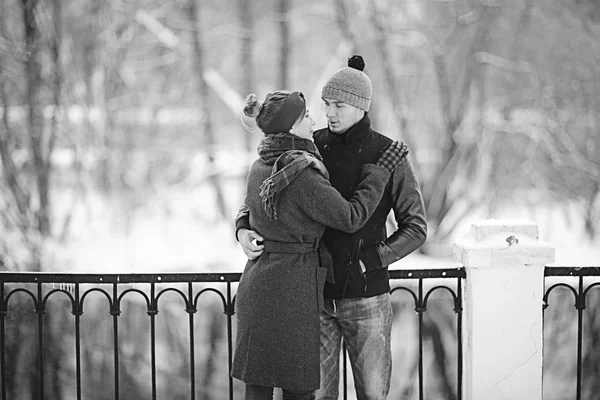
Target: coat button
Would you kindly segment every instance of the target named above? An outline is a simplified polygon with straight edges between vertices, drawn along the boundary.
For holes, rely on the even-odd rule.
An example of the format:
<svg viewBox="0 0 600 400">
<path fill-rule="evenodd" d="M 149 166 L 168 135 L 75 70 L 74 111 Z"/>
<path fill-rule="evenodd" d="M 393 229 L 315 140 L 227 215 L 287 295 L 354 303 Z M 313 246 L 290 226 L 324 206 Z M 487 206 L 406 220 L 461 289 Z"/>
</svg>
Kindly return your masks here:
<svg viewBox="0 0 600 400">
<path fill-rule="evenodd" d="M 328 145 L 324 145 L 324 150 L 329 151 L 330 150 L 330 146 Z"/>
<path fill-rule="evenodd" d="M 356 148 L 355 151 L 355 153 L 360 154 L 362 150 L 361 148 Z"/>
</svg>

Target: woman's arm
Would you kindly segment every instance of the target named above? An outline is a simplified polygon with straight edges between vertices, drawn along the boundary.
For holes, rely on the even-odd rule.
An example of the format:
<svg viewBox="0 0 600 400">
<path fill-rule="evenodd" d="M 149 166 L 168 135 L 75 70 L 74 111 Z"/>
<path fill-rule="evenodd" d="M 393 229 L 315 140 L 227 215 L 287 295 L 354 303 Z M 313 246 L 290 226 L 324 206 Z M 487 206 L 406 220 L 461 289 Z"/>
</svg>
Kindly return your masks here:
<svg viewBox="0 0 600 400">
<path fill-rule="evenodd" d="M 362 171 L 361 180 L 351 198 L 347 200 L 336 190 L 326 178 L 311 169 L 302 178 L 312 181 L 312 188 L 307 196 L 302 196 L 298 201 L 299 206 L 310 218 L 327 226 L 346 232 L 351 233 L 361 228 L 370 218 L 380 202 L 391 173 L 385 168 L 371 164 L 364 164 Z"/>
</svg>

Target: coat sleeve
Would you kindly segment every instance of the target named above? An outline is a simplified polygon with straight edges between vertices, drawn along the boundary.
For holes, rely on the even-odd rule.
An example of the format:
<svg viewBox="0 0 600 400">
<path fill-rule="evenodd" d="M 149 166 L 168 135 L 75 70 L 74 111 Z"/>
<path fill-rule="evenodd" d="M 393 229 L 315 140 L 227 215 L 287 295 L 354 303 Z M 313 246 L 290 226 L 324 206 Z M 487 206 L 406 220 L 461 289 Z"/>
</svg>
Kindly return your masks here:
<svg viewBox="0 0 600 400">
<path fill-rule="evenodd" d="M 353 233 L 362 227 L 372 215 L 381 200 L 386 186 L 389 180 L 390 174 L 385 168 L 371 164 L 367 164 L 362 167 L 361 180 L 351 198 L 347 200 L 335 189 L 327 179 L 314 170 L 309 170 L 310 178 L 315 181 L 310 195 L 302 198 L 306 201 L 299 201 L 299 207 L 311 218 L 327 226 L 349 233 Z"/>
<path fill-rule="evenodd" d="M 235 219 L 235 232 L 236 240 L 238 240 L 238 231 L 241 229 L 247 229 L 251 231 L 249 210 L 245 203 L 239 209 Z"/>
<path fill-rule="evenodd" d="M 425 242 L 427 235 L 427 228 L 424 203 L 418 182 L 412 164 L 408 160 L 395 170 L 392 179 L 393 212 L 397 225 L 397 230 L 377 245 L 362 252 L 359 257 L 365 265 L 368 272 L 385 267 L 394 262 L 403 258 L 417 249 Z"/>
</svg>

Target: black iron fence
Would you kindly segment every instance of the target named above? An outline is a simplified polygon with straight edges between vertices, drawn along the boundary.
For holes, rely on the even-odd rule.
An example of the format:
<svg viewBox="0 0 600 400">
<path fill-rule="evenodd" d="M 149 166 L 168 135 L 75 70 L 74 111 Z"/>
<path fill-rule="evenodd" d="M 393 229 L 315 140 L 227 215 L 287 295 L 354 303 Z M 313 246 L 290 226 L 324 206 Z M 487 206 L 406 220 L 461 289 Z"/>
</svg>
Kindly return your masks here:
<svg viewBox="0 0 600 400">
<path fill-rule="evenodd" d="M 463 268 L 455 269 L 401 270 L 390 271 L 390 277 L 393 281 L 392 290 L 392 299 L 397 300 L 398 295 L 403 292 L 408 293 L 418 317 L 418 356 L 417 360 L 418 400 L 432 397 L 462 400 L 462 375 L 463 371 L 462 348 L 462 299 L 461 295 L 462 281 L 465 277 L 465 272 Z M 431 324 L 439 324 L 443 318 L 433 318 L 426 324 L 425 317 L 433 295 L 439 293 L 445 302 L 450 304 L 455 315 L 453 327 L 456 335 L 451 335 L 449 347 L 454 341 L 455 351 L 446 348 L 439 336 L 450 329 L 441 328 L 434 328 Z M 424 342 L 426 338 L 431 344 L 430 349 L 433 354 L 430 363 L 432 367 L 437 366 L 438 389 L 436 393 L 426 393 L 424 362 L 425 358 L 424 349 Z M 454 370 L 455 380 L 446 375 Z M 450 359 L 451 366 L 445 365 L 446 359 Z M 395 280 L 400 280 L 404 284 L 399 284 Z M 430 283 L 425 290 L 425 282 Z M 348 373 L 344 373 L 345 378 Z M 344 389 L 348 385 L 344 384 Z"/>
<path fill-rule="evenodd" d="M 165 309 L 163 298 L 174 296 L 183 310 L 176 319 L 180 323 L 186 319 L 186 328 L 178 331 L 181 347 L 188 347 L 179 353 L 185 367 L 174 367 L 173 374 L 181 375 L 184 370 L 186 378 L 179 377 L 181 383 L 185 382 L 187 394 L 178 398 L 203 399 L 241 398 L 240 390 L 235 391 L 236 384 L 229 375 L 232 360 L 235 323 L 235 305 L 234 288 L 240 277 L 240 273 L 121 274 L 15 273 L 1 272 L 0 277 L 0 392 L 2 400 L 17 398 L 19 381 L 28 382 L 14 363 L 22 363 L 17 357 L 30 357 L 33 371 L 28 383 L 34 383 L 31 398 L 43 399 L 66 398 L 94 398 L 93 393 L 102 390 L 110 395 L 102 398 L 127 398 L 132 384 L 122 387 L 125 357 L 131 358 L 131 342 L 149 340 L 146 354 L 149 358 L 148 397 L 154 399 L 160 398 L 158 384 L 166 368 L 159 368 L 173 352 L 171 347 L 157 343 L 157 315 Z M 407 304 L 417 315 L 417 335 L 411 340 L 418 345 L 416 371 L 418 391 L 415 395 L 421 400 L 426 398 L 424 359 L 430 365 L 437 364 L 443 370 L 450 359 L 453 377 L 449 377 L 447 371 L 442 372 L 447 399 L 461 399 L 462 363 L 462 324 L 461 281 L 464 277 L 464 269 L 434 269 L 430 270 L 391 270 L 393 304 Z M 199 350 L 196 338 L 200 318 L 208 296 L 224 315 L 226 367 L 218 369 L 224 384 L 201 390 L 206 373 L 197 371 L 195 358 Z M 441 345 L 439 330 L 432 330 L 432 321 L 426 318 L 432 297 L 449 304 L 455 315 L 453 326 L 454 334 L 449 335 L 453 349 L 448 352 Z M 133 296 L 147 317 L 148 323 L 133 322 L 135 333 L 124 339 L 121 333 L 125 304 Z M 94 374 L 100 374 L 99 368 L 87 365 L 86 360 L 89 355 L 102 358 L 108 366 L 113 379 L 101 378 L 103 388 L 87 388 L 82 376 L 84 366 Z M 99 324 L 83 332 L 82 317 L 89 312 L 92 299 L 109 315 L 106 330 Z M 66 346 L 74 351 L 60 353 L 73 367 L 56 374 L 57 366 L 49 361 L 52 346 Z M 110 344 L 96 351 L 83 344 L 86 335 L 107 330 Z M 58 339 L 49 332 L 56 329 L 46 322 L 59 308 L 66 317 L 53 321 L 73 332 Z M 59 378 L 63 380 L 66 375 L 72 386 L 59 395 L 51 389 Z M 343 399 L 348 398 L 348 373 L 344 356 L 343 369 Z M 25 333 L 32 336 L 27 349 L 15 350 Z M 27 333 L 18 326 L 26 321 L 21 314 L 32 314 L 29 324 L 31 328 Z M 209 348 L 207 352 L 218 352 L 217 346 Z M 207 391 L 217 392 L 210 396 Z"/>
<path fill-rule="evenodd" d="M 57 398 L 95 398 L 89 391 L 95 392 L 81 375 L 85 368 L 88 375 L 97 373 L 95 366 L 86 364 L 85 357 L 100 353 L 110 370 L 100 379 L 105 394 L 96 398 L 130 398 L 131 383 L 125 382 L 126 369 L 130 369 L 131 341 L 143 342 L 147 372 L 143 377 L 147 385 L 147 398 L 165 398 L 165 390 L 159 390 L 165 357 L 173 348 L 158 343 L 156 318 L 169 312 L 166 306 L 180 310 L 168 324 L 184 326 L 176 332 L 181 350 L 177 357 L 185 360 L 184 367 L 171 371 L 187 389 L 185 395 L 176 398 L 197 399 L 241 398 L 243 387 L 229 376 L 235 332 L 235 289 L 241 273 L 209 274 L 86 274 L 12 273 L 2 272 L 0 277 L 0 395 L 2 400 L 18 398 L 18 383 L 29 383 L 31 398 L 51 400 Z M 461 288 L 466 271 L 460 269 L 390 270 L 395 317 L 400 315 L 399 325 L 407 325 L 406 310 L 410 309 L 416 323 L 409 342 L 405 332 L 393 336 L 392 343 L 407 340 L 416 353 L 413 374 L 401 372 L 407 362 L 394 363 L 393 381 L 415 380 L 414 389 L 399 388 L 394 398 L 423 399 L 445 394 L 439 398 L 462 399 L 462 311 Z M 600 267 L 547 267 L 545 271 L 544 318 L 544 399 L 592 399 L 600 390 L 600 293 Z M 217 352 L 223 366 L 214 368 L 221 383 L 205 388 L 207 375 L 205 370 L 210 363 L 199 364 L 196 360 L 200 347 L 206 347 L 207 340 L 199 343 L 200 328 L 209 321 L 205 316 L 209 302 L 215 308 L 221 322 L 223 352 L 210 345 L 204 352 Z M 72 383 L 68 395 L 58 396 L 49 388 L 56 384 L 55 364 L 48 361 L 53 355 L 50 348 L 58 344 L 73 349 L 61 355 L 73 366 L 60 374 Z M 452 312 L 451 323 L 433 330 L 437 316 L 431 316 L 432 303 L 444 303 Z M 108 344 L 95 350 L 84 343 L 88 334 L 105 329 Z M 134 327 L 133 335 L 123 335 L 125 322 L 132 318 L 129 309 L 132 297 L 145 317 L 134 319 L 129 325 Z M 72 333 L 56 340 L 56 328 L 47 322 L 60 308 L 66 317 L 56 320 Z M 342 387 L 343 398 L 348 399 L 352 391 L 351 376 L 344 356 Z M 99 310 L 106 315 L 106 326 L 96 325 L 89 327 L 90 322 L 81 318 Z M 28 381 L 21 375 L 25 370 L 19 357 L 29 357 L 32 377 Z M 430 372 L 440 368 L 436 384 Z M 442 330 L 446 336 L 442 341 L 439 336 Z M 100 304 L 100 308 L 91 308 L 93 303 Z M 21 349 L 17 344 L 27 342 Z M 22 329 L 27 323 L 31 329 Z"/>
<path fill-rule="evenodd" d="M 598 378 L 600 371 L 600 292 L 592 289 L 600 287 L 600 267 L 564 267 L 554 266 L 545 268 L 545 291 L 543 299 L 544 319 L 544 399 L 577 399 L 596 399 L 600 390 L 600 384 Z"/>
</svg>

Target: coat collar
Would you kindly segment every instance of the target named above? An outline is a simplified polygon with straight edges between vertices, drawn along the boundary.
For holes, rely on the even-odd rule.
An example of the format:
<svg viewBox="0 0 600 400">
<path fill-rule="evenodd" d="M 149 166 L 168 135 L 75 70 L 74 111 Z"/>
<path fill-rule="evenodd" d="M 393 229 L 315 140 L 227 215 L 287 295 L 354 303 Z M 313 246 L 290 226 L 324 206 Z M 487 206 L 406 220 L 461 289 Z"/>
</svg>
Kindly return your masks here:
<svg viewBox="0 0 600 400">
<path fill-rule="evenodd" d="M 326 128 L 328 140 L 327 139 L 328 144 L 345 144 L 350 147 L 355 149 L 359 148 L 372 137 L 372 132 L 370 128 L 370 119 L 367 112 L 364 117 L 343 134 L 332 133 L 328 128 Z"/>
</svg>

